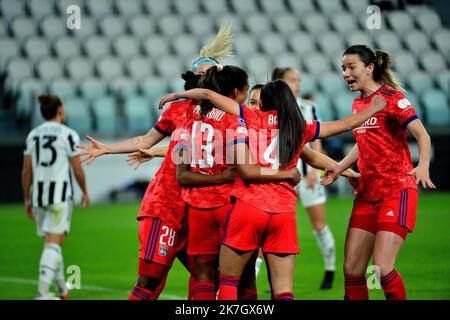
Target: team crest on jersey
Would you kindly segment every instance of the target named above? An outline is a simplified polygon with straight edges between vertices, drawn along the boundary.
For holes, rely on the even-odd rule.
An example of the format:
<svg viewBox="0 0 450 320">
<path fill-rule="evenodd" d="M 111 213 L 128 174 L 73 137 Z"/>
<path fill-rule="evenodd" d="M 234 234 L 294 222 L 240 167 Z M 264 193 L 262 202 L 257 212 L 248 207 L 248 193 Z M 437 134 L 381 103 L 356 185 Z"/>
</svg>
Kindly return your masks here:
<svg viewBox="0 0 450 320">
<path fill-rule="evenodd" d="M 246 126 L 246 123 L 244 119 L 240 117 L 238 120 L 238 121 L 242 126 Z"/>
<path fill-rule="evenodd" d="M 158 254 L 161 256 L 167 256 L 168 252 L 168 247 L 165 245 L 160 244 L 158 251 Z"/>
<path fill-rule="evenodd" d="M 405 98 L 398 101 L 398 107 L 403 110 L 406 109 L 412 105 L 410 101 L 407 99 Z"/>
</svg>

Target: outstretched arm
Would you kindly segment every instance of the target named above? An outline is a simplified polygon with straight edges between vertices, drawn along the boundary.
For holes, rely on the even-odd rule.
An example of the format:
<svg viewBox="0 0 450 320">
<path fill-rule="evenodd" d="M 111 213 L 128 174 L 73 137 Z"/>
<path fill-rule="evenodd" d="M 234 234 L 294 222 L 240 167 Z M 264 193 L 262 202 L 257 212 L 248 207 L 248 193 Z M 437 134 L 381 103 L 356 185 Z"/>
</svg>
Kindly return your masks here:
<svg viewBox="0 0 450 320">
<path fill-rule="evenodd" d="M 324 185 L 328 185 L 335 181 L 343 171 L 347 170 L 358 160 L 359 154 L 359 150 L 357 144 L 355 144 L 350 153 L 342 160 L 337 164 L 327 167 L 325 170 L 324 176 L 321 182 Z M 359 176 L 360 175 L 355 172 Z M 349 177 L 352 178 L 354 177 Z"/>
<path fill-rule="evenodd" d="M 165 147 L 156 148 L 144 149 L 140 149 L 137 151 L 130 153 L 127 160 L 128 164 L 134 168 L 135 170 L 142 164 L 146 162 L 151 160 L 156 157 L 165 157 L 167 153 L 168 148 L 167 146 Z"/>
<path fill-rule="evenodd" d="M 421 184 L 424 189 L 428 187 L 433 189 L 436 188 L 432 182 L 429 176 L 430 151 L 431 141 L 430 137 L 427 132 L 420 120 L 415 120 L 410 122 L 407 127 L 416 140 L 418 144 L 419 154 L 419 161 L 418 166 L 407 174 L 412 175 L 416 178 L 416 183 Z"/>
<path fill-rule="evenodd" d="M 240 110 L 239 105 L 232 99 L 222 95 L 209 89 L 195 88 L 187 91 L 171 93 L 166 95 L 160 100 L 159 105 L 160 110 L 166 103 L 174 101 L 181 99 L 190 99 L 196 101 L 201 101 L 205 100 L 210 102 L 217 108 L 227 113 L 232 114 L 238 116 L 240 115 Z"/>
<path fill-rule="evenodd" d="M 360 112 L 339 120 L 327 122 L 320 123 L 320 132 L 318 138 L 325 138 L 331 136 L 336 135 L 343 132 L 351 130 L 358 127 L 376 113 L 384 109 L 387 104 L 385 100 L 381 96 L 377 95 L 372 99 L 372 103 L 370 107 Z"/>
</svg>

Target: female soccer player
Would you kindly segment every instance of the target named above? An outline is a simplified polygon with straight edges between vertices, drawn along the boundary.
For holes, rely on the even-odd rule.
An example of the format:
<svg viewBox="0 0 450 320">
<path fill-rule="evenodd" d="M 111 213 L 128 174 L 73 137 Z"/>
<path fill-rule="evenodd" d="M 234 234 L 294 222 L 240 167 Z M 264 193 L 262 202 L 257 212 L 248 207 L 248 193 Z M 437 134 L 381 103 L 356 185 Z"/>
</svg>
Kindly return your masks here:
<svg viewBox="0 0 450 320">
<path fill-rule="evenodd" d="M 325 207 L 326 197 L 325 187 L 320 184 L 320 175 L 319 171 L 311 167 L 300 159 L 297 166 L 304 178 L 296 187 L 299 199 L 307 212 L 314 230 L 314 234 L 323 257 L 325 264 L 325 273 L 320 289 L 331 289 L 334 277 L 336 257 L 334 237 L 329 227 L 326 222 L 326 211 Z M 294 93 L 303 116 L 308 120 L 319 120 L 318 111 L 315 105 L 309 101 L 300 98 L 301 90 L 301 81 L 300 72 L 293 68 L 274 68 L 272 75 L 272 80 L 280 79 L 286 82 Z M 318 152 L 322 152 L 322 145 L 319 138 L 310 144 L 311 148 Z"/>
<path fill-rule="evenodd" d="M 381 96 L 388 106 L 353 131 L 356 139 L 356 144 L 350 153 L 337 165 L 327 169 L 324 184 L 330 184 L 342 170 L 351 166 L 357 161 L 361 177 L 354 202 L 346 239 L 344 268 L 345 278 L 345 299 L 368 299 L 368 290 L 365 277 L 366 268 L 371 257 L 381 273 L 381 283 L 386 299 L 406 299 L 406 290 L 401 276 L 395 268 L 396 259 L 408 233 L 414 231 L 418 198 L 418 186 L 420 182 L 424 188 L 436 188 L 429 177 L 430 138 L 418 117 L 411 103 L 405 96 L 391 69 L 391 60 L 390 55 L 380 50 L 375 51 L 364 45 L 350 46 L 344 53 L 342 60 L 343 78 L 348 84 L 351 91 L 360 91 L 361 95 L 354 100 L 352 107 L 353 112 L 364 110 L 375 98 Z M 407 133 L 408 129 L 418 142 L 420 158 L 418 166 L 414 168 L 412 162 L 407 143 Z"/>
<path fill-rule="evenodd" d="M 264 86 L 261 93 L 261 111 L 250 109 L 229 98 L 209 90 L 197 89 L 166 95 L 160 102 L 160 107 L 167 102 L 183 98 L 209 101 L 218 108 L 235 115 L 239 115 L 245 119 L 249 133 L 249 147 L 244 142 L 248 139 L 240 139 L 235 146 L 235 162 L 239 175 L 238 179 L 233 189 L 233 196 L 237 199 L 226 219 L 226 225 L 220 255 L 219 299 L 237 299 L 237 289 L 244 266 L 260 245 L 268 261 L 274 299 L 293 299 L 292 290 L 294 267 L 294 255 L 299 252 L 295 219 L 296 194 L 293 186 L 286 182 L 272 183 L 271 176 L 277 172 L 280 167 L 286 170 L 295 168 L 303 145 L 317 138 L 324 138 L 356 127 L 375 113 L 384 108 L 384 101 L 375 99 L 372 106 L 360 113 L 341 120 L 322 124 L 316 121 L 305 122 L 297 105 L 292 92 L 283 81 L 275 81 Z M 263 136 L 266 145 L 255 145 L 257 136 Z M 258 176 L 266 178 L 258 183 L 252 180 Z M 264 169 L 250 164 L 250 158 Z M 244 159 L 243 163 L 236 159 Z"/>
</svg>

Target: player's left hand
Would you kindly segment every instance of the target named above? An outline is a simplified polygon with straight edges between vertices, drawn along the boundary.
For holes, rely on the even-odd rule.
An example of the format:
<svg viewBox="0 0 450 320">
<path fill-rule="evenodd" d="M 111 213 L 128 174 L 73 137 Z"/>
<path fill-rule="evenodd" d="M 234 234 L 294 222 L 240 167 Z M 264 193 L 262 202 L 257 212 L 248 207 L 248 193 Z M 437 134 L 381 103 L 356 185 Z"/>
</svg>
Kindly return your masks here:
<svg viewBox="0 0 450 320">
<path fill-rule="evenodd" d="M 307 175 L 307 189 L 313 189 L 317 182 L 317 172 L 315 170 L 311 170 Z"/>
<path fill-rule="evenodd" d="M 409 172 L 407 174 L 411 176 L 414 176 L 416 181 L 415 181 L 417 185 L 421 184 L 424 189 L 429 188 L 434 189 L 436 188 L 434 184 L 432 182 L 429 176 L 429 172 L 428 167 L 427 167 L 419 165 Z"/>
<path fill-rule="evenodd" d="M 31 220 L 35 220 L 35 215 L 32 209 L 31 202 L 32 201 L 26 200 L 25 203 L 25 210 L 27 217 Z"/>
<path fill-rule="evenodd" d="M 177 93 L 170 93 L 162 97 L 159 103 L 159 110 L 162 110 L 164 105 L 169 102 L 175 101 L 179 99 L 179 97 Z"/>
<path fill-rule="evenodd" d="M 357 191 L 359 187 L 359 184 L 360 174 L 358 174 L 352 177 L 347 177 L 348 181 L 355 191 Z"/>
<path fill-rule="evenodd" d="M 296 186 L 301 180 L 301 175 L 299 170 L 295 167 L 289 170 L 290 176 L 289 182 L 292 186 Z"/>
<path fill-rule="evenodd" d="M 129 154 L 128 157 L 127 161 L 129 165 L 133 167 L 134 171 L 135 170 L 142 164 L 153 159 L 154 157 L 152 153 L 151 149 L 139 149 L 139 151 L 136 151 Z"/>
<path fill-rule="evenodd" d="M 81 204 L 83 208 L 87 208 L 89 206 L 90 200 L 89 196 L 86 192 L 86 194 L 83 194 L 81 200 Z"/>
</svg>

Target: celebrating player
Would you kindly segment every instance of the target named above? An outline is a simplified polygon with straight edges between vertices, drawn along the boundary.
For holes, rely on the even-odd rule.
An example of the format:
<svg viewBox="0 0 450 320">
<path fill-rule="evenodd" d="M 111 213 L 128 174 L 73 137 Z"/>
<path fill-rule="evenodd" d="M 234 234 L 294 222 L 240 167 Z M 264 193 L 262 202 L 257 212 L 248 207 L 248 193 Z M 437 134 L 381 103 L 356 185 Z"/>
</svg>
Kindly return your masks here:
<svg viewBox="0 0 450 320">
<path fill-rule="evenodd" d="M 351 91 L 360 91 L 361 95 L 354 100 L 352 107 L 353 113 L 360 112 L 377 100 L 385 100 L 388 106 L 353 131 L 356 139 L 356 144 L 350 153 L 339 164 L 328 169 L 323 184 L 330 184 L 342 170 L 351 166 L 357 161 L 361 177 L 354 202 L 346 239 L 344 268 L 345 278 L 345 299 L 368 299 L 368 290 L 365 277 L 366 268 L 371 257 L 375 266 L 379 268 L 381 275 L 381 283 L 386 299 L 406 300 L 406 290 L 401 276 L 395 268 L 396 259 L 408 233 L 414 231 L 418 198 L 418 186 L 419 182 L 425 188 L 436 188 L 429 177 L 430 145 L 430 138 L 418 117 L 411 103 L 405 96 L 391 69 L 391 60 L 390 55 L 380 50 L 375 51 L 364 45 L 356 45 L 348 48 L 344 53 L 342 60 L 343 76 Z M 418 166 L 414 168 L 412 162 L 407 142 L 407 131 L 410 131 L 418 143 L 420 158 Z"/>
<path fill-rule="evenodd" d="M 65 111 L 63 103 L 56 95 L 40 95 L 39 99 L 41 114 L 46 121 L 31 131 L 27 136 L 22 175 L 22 181 L 25 209 L 28 218 L 36 220 L 38 236 L 45 237 L 45 244 L 39 265 L 39 278 L 37 300 L 52 300 L 56 298 L 48 290 L 55 280 L 61 299 L 68 299 L 68 290 L 64 278 L 64 262 L 61 248 L 66 235 L 69 233 L 72 214 L 73 188 L 71 167 L 82 192 L 82 206 L 87 207 L 89 203 L 89 196 L 87 191 L 84 172 L 74 146 L 80 141 L 77 133 L 63 124 L 65 117 Z"/>
</svg>

